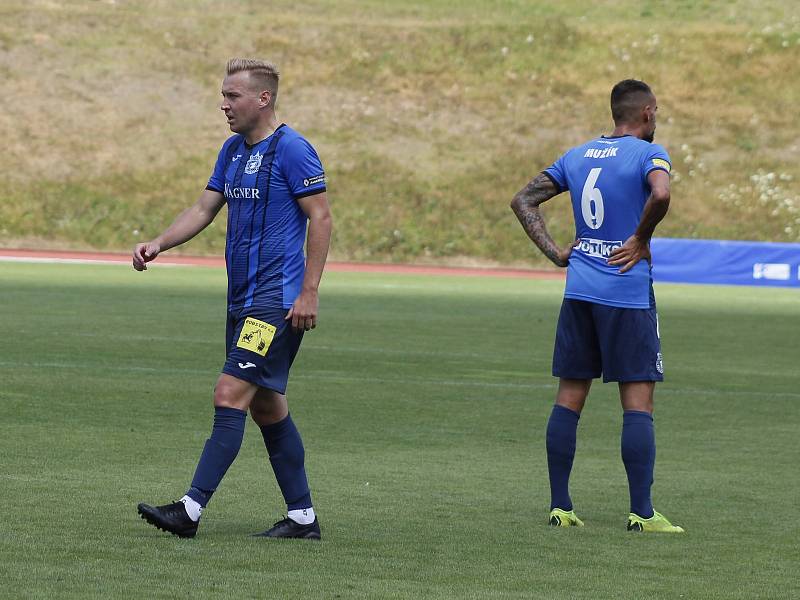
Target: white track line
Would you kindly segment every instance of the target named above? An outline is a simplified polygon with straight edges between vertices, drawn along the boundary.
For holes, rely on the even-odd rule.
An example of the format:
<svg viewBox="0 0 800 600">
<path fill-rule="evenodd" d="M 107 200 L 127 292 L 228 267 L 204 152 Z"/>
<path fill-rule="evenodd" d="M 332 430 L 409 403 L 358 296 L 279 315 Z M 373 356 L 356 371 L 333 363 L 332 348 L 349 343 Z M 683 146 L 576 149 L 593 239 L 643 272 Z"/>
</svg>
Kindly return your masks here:
<svg viewBox="0 0 800 600">
<path fill-rule="evenodd" d="M 416 385 L 439 385 L 455 387 L 500 388 L 524 390 L 529 389 L 553 390 L 557 387 L 556 383 L 514 382 L 494 382 L 462 379 L 458 380 L 433 378 L 407 377 L 400 376 L 392 378 L 349 376 L 328 372 L 292 374 L 292 380 L 344 383 Z M 0 368 L 61 369 L 90 370 L 100 373 L 104 371 L 163 374 L 211 375 L 213 370 L 190 368 L 142 367 L 127 365 L 120 365 L 49 362 L 26 362 L 0 361 Z M 759 397 L 800 399 L 800 393 L 784 392 L 700 389 L 686 388 L 674 388 L 663 385 L 658 387 L 658 394 L 699 396 L 708 395 L 719 397 Z"/>
</svg>

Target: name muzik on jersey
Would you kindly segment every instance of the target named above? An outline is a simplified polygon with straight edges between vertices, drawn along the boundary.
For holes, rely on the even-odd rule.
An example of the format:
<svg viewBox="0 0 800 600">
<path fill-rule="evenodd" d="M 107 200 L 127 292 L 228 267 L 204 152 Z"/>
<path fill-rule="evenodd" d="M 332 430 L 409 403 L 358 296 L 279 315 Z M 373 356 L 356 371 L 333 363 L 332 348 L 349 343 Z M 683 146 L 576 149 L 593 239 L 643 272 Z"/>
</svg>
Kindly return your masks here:
<svg viewBox="0 0 800 600">
<path fill-rule="evenodd" d="M 608 147 L 603 149 L 591 148 L 587 149 L 584 155 L 584 158 L 602 158 L 615 157 L 619 149 L 618 147 Z"/>
<path fill-rule="evenodd" d="M 593 257 L 607 259 L 613 250 L 622 246 L 623 242 L 621 241 L 614 241 L 600 240 L 589 238 L 580 238 L 580 243 L 576 248 L 588 256 Z"/>
<path fill-rule="evenodd" d="M 260 199 L 258 188 L 240 187 L 232 187 L 227 181 L 224 186 L 224 195 L 226 198 L 245 199 L 251 198 L 254 199 Z"/>
</svg>

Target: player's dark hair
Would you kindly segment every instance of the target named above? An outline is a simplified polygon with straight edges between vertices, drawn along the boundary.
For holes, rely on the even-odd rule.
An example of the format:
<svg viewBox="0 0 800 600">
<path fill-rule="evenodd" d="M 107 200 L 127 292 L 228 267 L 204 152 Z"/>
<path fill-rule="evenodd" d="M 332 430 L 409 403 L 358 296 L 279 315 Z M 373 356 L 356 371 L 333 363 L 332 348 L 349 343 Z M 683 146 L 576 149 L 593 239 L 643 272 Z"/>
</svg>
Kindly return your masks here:
<svg viewBox="0 0 800 600">
<path fill-rule="evenodd" d="M 654 96 L 649 86 L 642 81 L 631 79 L 626 79 L 616 84 L 611 91 L 611 107 L 612 117 L 615 123 L 622 123 L 631 121 L 635 119 L 639 110 Z"/>
</svg>

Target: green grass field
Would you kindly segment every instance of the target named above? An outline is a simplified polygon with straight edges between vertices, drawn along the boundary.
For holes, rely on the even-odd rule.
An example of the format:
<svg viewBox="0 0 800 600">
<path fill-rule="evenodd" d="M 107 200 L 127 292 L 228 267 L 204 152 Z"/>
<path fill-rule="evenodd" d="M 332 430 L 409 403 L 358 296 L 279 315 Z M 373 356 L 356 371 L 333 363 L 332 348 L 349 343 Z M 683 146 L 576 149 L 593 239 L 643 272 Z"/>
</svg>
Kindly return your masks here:
<svg viewBox="0 0 800 600">
<path fill-rule="evenodd" d="M 626 533 L 627 488 L 619 451 L 620 411 L 614 386 L 597 384 L 582 419 L 571 492 L 586 526 L 581 530 L 554 530 L 545 525 L 549 498 L 544 451 L 544 430 L 555 389 L 548 370 L 562 283 L 544 281 L 329 273 L 323 285 L 320 327 L 307 336 L 288 389 L 293 414 L 305 438 L 308 471 L 323 528 L 322 543 L 275 542 L 247 537 L 281 517 L 283 507 L 257 429 L 249 423 L 242 451 L 205 514 L 198 538 L 180 541 L 148 526 L 135 514 L 137 501 L 164 502 L 183 495 L 211 424 L 211 388 L 223 358 L 225 273 L 216 269 L 158 267 L 141 275 L 123 266 L 0 264 L 0 377 L 0 457 L 0 596 L 12 598 L 689 598 L 798 598 L 797 562 L 798 433 L 800 429 L 797 340 L 800 333 L 800 297 L 796 291 L 716 287 L 660 286 L 657 290 L 667 377 L 656 398 L 658 458 L 654 494 L 656 507 L 688 530 L 685 536 L 651 537 Z"/>
</svg>

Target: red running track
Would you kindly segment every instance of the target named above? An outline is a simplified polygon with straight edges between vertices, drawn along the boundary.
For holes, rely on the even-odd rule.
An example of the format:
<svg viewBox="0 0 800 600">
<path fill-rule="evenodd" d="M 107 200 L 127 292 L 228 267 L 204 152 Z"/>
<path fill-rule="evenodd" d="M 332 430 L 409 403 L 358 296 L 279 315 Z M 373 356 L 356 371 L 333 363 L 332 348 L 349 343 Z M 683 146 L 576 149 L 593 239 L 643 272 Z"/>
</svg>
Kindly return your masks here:
<svg viewBox="0 0 800 600">
<path fill-rule="evenodd" d="M 562 270 L 544 270 L 501 268 L 480 268 L 368 263 L 360 263 L 329 261 L 326 265 L 327 270 L 338 272 L 462 276 L 480 276 L 553 280 L 564 279 L 566 273 Z M 116 253 L 15 249 L 0 249 L 0 261 L 41 262 L 110 263 L 127 263 L 131 261 L 130 254 Z M 224 258 L 216 256 L 188 256 L 165 253 L 156 260 L 159 264 L 201 266 L 223 268 L 225 264 Z"/>
</svg>

